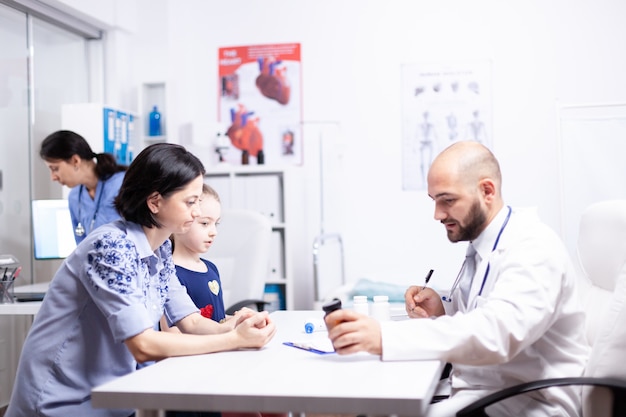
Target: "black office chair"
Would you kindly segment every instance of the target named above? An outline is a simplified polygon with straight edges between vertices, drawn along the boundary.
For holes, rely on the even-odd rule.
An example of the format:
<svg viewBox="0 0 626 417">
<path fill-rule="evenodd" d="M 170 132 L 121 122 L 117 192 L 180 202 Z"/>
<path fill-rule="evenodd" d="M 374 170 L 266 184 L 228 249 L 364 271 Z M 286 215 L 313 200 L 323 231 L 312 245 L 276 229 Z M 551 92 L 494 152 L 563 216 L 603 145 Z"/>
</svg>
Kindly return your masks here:
<svg viewBox="0 0 626 417">
<path fill-rule="evenodd" d="M 505 399 L 518 395 L 541 389 L 558 386 L 577 385 L 584 385 L 596 387 L 603 387 L 610 390 L 613 398 L 612 411 L 611 417 L 626 416 L 626 381 L 618 379 L 610 378 L 578 377 L 573 377 L 569 378 L 556 378 L 530 382 L 521 384 L 507 388 L 489 395 L 469 405 L 457 412 L 456 417 L 489 417 L 485 410 L 487 407 Z"/>
</svg>

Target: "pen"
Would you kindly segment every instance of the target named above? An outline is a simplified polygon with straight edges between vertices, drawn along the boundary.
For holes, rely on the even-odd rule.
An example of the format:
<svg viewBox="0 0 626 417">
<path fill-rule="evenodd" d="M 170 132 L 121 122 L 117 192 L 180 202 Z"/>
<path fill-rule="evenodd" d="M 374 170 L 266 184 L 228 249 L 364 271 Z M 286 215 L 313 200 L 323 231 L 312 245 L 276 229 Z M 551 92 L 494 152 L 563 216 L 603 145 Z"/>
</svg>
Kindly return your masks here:
<svg viewBox="0 0 626 417">
<path fill-rule="evenodd" d="M 16 279 L 19 275 L 22 269 L 22 268 L 20 265 L 13 274 L 11 279 L 12 281 Z"/>
<path fill-rule="evenodd" d="M 293 346 L 301 349 L 313 352 L 321 352 L 320 350 L 316 349 L 309 345 L 302 343 L 293 343 Z"/>
<path fill-rule="evenodd" d="M 423 287 L 422 288 L 422 292 L 425 289 L 431 278 L 433 274 L 434 270 L 432 269 L 430 269 L 430 270 L 426 276 L 425 278 L 425 282 Z"/>
<path fill-rule="evenodd" d="M 333 351 L 328 351 L 316 348 L 310 345 L 305 343 L 291 342 L 283 342 L 284 345 L 291 346 L 300 349 L 318 354 L 325 354 L 334 353 L 334 349 Z"/>
</svg>

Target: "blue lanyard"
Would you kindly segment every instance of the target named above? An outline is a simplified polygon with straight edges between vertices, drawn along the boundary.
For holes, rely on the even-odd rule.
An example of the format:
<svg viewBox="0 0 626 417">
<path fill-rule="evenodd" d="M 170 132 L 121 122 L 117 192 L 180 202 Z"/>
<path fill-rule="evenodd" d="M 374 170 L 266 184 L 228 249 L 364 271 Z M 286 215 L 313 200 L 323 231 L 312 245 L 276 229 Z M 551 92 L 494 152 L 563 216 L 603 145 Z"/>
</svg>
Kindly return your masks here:
<svg viewBox="0 0 626 417">
<path fill-rule="evenodd" d="M 104 188 L 107 181 L 103 181 L 101 187 L 93 217 L 91 221 L 90 226 L 88 233 L 92 231 L 100 206 L 101 199 L 104 192 Z M 79 203 L 78 218 L 78 223 L 80 227 L 82 213 L 82 194 L 84 186 L 81 184 L 79 191 L 78 199 Z M 82 234 L 77 233 L 80 237 Z M 96 190 L 97 192 L 97 185 Z"/>
<path fill-rule="evenodd" d="M 496 250 L 501 236 L 509 221 L 512 211 L 511 207 L 507 205 L 508 209 L 508 213 L 499 231 L 493 246 L 492 252 Z M 442 296 L 442 300 L 448 302 L 452 302 L 452 295 L 458 286 L 460 278 L 465 267 L 465 262 L 455 280 L 448 296 Z M 478 296 L 482 295 L 483 290 L 490 271 L 490 263 L 488 263 L 485 272 L 478 295 Z"/>
</svg>

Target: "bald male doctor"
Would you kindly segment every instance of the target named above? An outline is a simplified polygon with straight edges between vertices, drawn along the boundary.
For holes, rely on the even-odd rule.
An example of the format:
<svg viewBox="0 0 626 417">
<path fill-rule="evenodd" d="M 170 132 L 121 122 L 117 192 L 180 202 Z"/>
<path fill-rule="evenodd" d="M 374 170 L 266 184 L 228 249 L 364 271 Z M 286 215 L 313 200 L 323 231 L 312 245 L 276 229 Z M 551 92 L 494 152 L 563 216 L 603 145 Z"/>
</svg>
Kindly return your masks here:
<svg viewBox="0 0 626 417">
<path fill-rule="evenodd" d="M 578 301 L 574 268 L 563 244 L 556 234 L 538 219 L 534 210 L 510 208 L 504 204 L 501 193 L 501 175 L 498 162 L 490 150 L 477 142 L 467 141 L 452 144 L 436 157 L 428 173 L 428 192 L 435 204 L 435 219 L 442 223 L 451 242 L 468 241 L 468 256 L 453 287 L 443 295 L 422 286 L 412 286 L 405 292 L 406 309 L 412 320 L 381 322 L 349 310 L 339 310 L 325 317 L 328 322 L 341 322 L 328 332 L 338 354 L 349 354 L 360 351 L 379 354 L 384 361 L 436 359 L 452 363 L 451 398 L 429 406 L 428 416 L 454 416 L 458 410 L 491 392 L 524 382 L 547 378 L 581 376 L 589 354 L 589 347 L 584 335 L 584 316 Z M 511 398 L 486 409 L 491 416 L 580 416 L 580 387 L 555 387 Z"/>
</svg>

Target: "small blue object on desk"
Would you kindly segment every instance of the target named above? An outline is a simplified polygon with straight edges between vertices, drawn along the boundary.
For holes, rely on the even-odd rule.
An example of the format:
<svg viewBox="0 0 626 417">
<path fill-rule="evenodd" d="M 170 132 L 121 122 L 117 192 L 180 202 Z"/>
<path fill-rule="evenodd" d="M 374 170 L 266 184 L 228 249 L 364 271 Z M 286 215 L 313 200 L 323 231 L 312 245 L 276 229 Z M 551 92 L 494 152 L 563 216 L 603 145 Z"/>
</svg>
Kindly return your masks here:
<svg viewBox="0 0 626 417">
<path fill-rule="evenodd" d="M 318 331 L 326 331 L 327 329 L 324 320 L 321 318 L 310 318 L 306 320 L 305 319 L 304 327 L 305 333 L 312 333 Z"/>
</svg>

